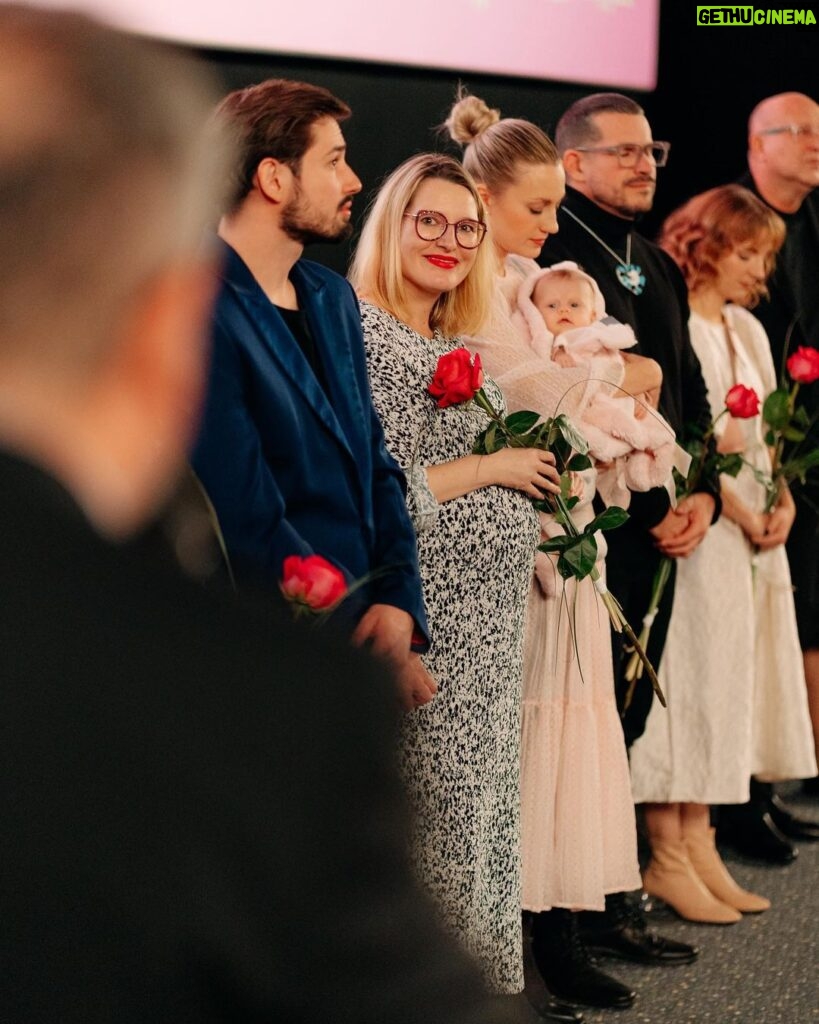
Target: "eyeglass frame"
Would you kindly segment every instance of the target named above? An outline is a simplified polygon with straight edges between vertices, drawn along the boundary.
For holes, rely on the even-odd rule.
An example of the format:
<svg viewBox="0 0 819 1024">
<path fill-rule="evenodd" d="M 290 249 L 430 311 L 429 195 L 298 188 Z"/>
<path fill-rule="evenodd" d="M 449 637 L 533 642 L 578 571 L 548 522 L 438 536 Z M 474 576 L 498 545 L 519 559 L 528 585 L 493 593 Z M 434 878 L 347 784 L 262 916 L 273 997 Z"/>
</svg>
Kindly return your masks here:
<svg viewBox="0 0 819 1024">
<path fill-rule="evenodd" d="M 815 137 L 819 137 L 819 125 L 797 124 L 789 124 L 760 130 L 756 134 L 762 136 L 785 134 L 789 134 L 794 139 Z"/>
<path fill-rule="evenodd" d="M 569 147 L 579 152 L 586 153 L 603 153 L 617 157 L 619 166 L 625 168 L 635 167 L 639 161 L 640 155 L 651 160 L 657 168 L 666 167 L 672 143 L 657 140 L 643 146 L 633 143 L 627 143 L 596 147 Z M 625 147 L 632 148 L 638 151 L 632 163 L 622 163 L 623 157 L 619 151 Z M 658 160 L 650 151 L 655 147 L 659 147 L 663 159 Z"/>
<path fill-rule="evenodd" d="M 443 214 L 438 211 L 425 209 L 413 214 L 404 212 L 402 216 L 413 220 L 417 236 L 423 241 L 436 241 L 444 237 L 451 226 L 455 229 L 453 233 L 455 241 L 461 248 L 471 251 L 478 249 L 486 236 L 487 230 L 486 223 L 475 218 L 463 218 L 455 222 L 449 222 Z M 432 238 L 425 238 L 421 235 L 418 225 L 418 218 L 425 215 L 433 215 L 441 219 L 445 225 L 439 235 Z M 477 243 L 473 246 L 464 245 L 459 239 L 457 231 L 458 225 L 467 223 L 478 226 L 480 233 Z"/>
</svg>

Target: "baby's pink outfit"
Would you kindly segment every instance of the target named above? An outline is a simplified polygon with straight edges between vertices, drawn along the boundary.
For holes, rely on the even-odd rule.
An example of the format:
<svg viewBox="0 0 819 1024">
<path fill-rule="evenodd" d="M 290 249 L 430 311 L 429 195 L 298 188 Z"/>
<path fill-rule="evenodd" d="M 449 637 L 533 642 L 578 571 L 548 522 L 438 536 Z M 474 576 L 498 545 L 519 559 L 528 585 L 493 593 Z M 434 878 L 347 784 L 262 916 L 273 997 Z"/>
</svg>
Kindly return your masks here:
<svg viewBox="0 0 819 1024">
<path fill-rule="evenodd" d="M 623 365 L 622 351 L 637 344 L 631 327 L 607 318 L 603 296 L 595 281 L 570 260 L 529 274 L 523 281 L 518 291 L 515 317 L 519 328 L 535 352 L 543 358 L 551 360 L 555 349 L 564 349 L 576 364 L 615 360 Z M 664 418 L 652 407 L 645 405 L 643 417 L 636 416 L 637 406 L 633 397 L 624 395 L 617 397 L 617 389 L 611 384 L 605 384 L 596 390 L 573 421 L 589 445 L 589 455 L 599 463 L 610 464 L 610 468 L 598 468 L 597 489 L 606 504 L 627 508 L 630 502 L 630 490 L 642 491 L 669 484 L 677 450 L 674 431 Z M 569 270 L 584 278 L 593 289 L 595 322 L 589 326 L 571 329 L 556 337 L 547 328 L 542 315 L 533 302 L 532 295 L 536 284 L 555 270 Z"/>
</svg>

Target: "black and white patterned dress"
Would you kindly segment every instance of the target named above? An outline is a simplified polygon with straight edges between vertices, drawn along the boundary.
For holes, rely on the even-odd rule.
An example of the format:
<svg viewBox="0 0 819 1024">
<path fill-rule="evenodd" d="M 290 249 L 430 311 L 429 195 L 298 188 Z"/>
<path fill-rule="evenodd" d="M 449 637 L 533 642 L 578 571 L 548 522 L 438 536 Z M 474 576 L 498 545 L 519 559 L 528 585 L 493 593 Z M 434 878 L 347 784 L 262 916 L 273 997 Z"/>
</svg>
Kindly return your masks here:
<svg viewBox="0 0 819 1024">
<path fill-rule="evenodd" d="M 469 455 L 476 435 L 488 425 L 486 416 L 473 402 L 440 410 L 426 390 L 441 354 L 460 346 L 457 339 L 426 338 L 381 309 L 363 303 L 362 319 L 374 405 L 384 425 L 388 448 L 410 478 L 408 504 L 417 529 L 420 565 L 433 645 L 424 661 L 440 687 L 433 701 L 405 718 L 401 755 L 403 771 L 416 811 L 416 866 L 422 881 L 436 897 L 448 925 L 482 964 L 488 984 L 501 993 L 522 989 L 519 844 L 520 695 L 525 607 L 539 535 L 539 523 L 528 499 L 517 491 L 493 485 L 438 505 L 426 485 L 425 468 Z M 487 381 L 484 388 L 497 409 L 503 399 L 495 383 Z"/>
</svg>

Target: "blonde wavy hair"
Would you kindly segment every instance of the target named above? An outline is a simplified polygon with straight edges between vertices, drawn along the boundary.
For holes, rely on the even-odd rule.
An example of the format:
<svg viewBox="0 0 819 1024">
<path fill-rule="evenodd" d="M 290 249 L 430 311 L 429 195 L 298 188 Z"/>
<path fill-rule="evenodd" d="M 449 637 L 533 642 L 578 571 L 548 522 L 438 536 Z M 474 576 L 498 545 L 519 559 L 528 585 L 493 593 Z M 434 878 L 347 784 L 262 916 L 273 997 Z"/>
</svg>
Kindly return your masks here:
<svg viewBox="0 0 819 1024">
<path fill-rule="evenodd" d="M 668 217 L 662 227 L 659 243 L 681 269 L 690 293 L 713 282 L 718 277 L 718 264 L 729 253 L 741 245 L 752 244 L 768 251 L 766 275 L 770 275 L 774 267 L 776 255 L 785 240 L 786 227 L 782 219 L 769 207 L 748 190 L 738 185 L 732 184 L 714 188 L 695 196 Z M 769 294 L 762 282 L 748 305 L 752 307 Z"/>
<path fill-rule="evenodd" d="M 391 173 L 378 192 L 369 210 L 350 269 L 349 278 L 358 295 L 402 320 L 407 318 L 406 293 L 402 268 L 401 235 L 406 213 L 419 186 L 426 180 L 437 179 L 460 185 L 468 191 L 476 203 L 478 220 L 485 221 L 485 209 L 474 182 L 459 162 L 444 154 L 419 154 L 407 160 Z M 441 294 L 434 304 L 430 317 L 430 327 L 448 336 L 480 333 L 488 317 L 493 284 L 492 249 L 483 240 L 476 252 L 475 262 L 464 280 L 452 290 Z"/>
</svg>

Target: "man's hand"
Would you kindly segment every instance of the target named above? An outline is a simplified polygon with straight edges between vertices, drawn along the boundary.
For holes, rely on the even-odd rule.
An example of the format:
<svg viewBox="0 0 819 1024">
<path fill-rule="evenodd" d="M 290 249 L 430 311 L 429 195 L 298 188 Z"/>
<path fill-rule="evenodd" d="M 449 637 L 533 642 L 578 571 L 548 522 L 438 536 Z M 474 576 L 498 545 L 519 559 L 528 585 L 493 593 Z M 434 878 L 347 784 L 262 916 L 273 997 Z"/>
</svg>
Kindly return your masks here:
<svg viewBox="0 0 819 1024">
<path fill-rule="evenodd" d="M 674 558 L 688 557 L 698 546 L 704 538 L 710 526 L 714 510 L 714 498 L 709 494 L 698 492 L 682 500 L 674 511 L 679 516 L 687 517 L 688 523 L 682 531 L 666 538 L 659 537 L 655 528 L 652 532 L 658 541 L 657 546 L 664 555 Z"/>
<path fill-rule="evenodd" d="M 386 660 L 393 671 L 397 683 L 400 703 L 405 710 L 410 710 L 431 700 L 437 690 L 437 685 L 424 667 L 419 657 L 410 652 L 414 621 L 408 613 L 392 605 L 373 604 L 362 617 L 352 637 L 353 643 L 358 646 L 366 645 L 371 653 Z"/>
<path fill-rule="evenodd" d="M 687 515 L 681 514 L 675 509 L 669 509 L 664 518 L 654 527 L 648 530 L 657 542 L 657 546 L 660 547 L 669 540 L 681 534 L 689 526 L 689 520 Z"/>
<path fill-rule="evenodd" d="M 414 653 L 410 652 L 402 667 L 396 668 L 396 679 L 398 686 L 399 701 L 404 711 L 410 711 L 431 701 L 437 691 L 437 684 L 423 664 L 419 655 Z"/>
<path fill-rule="evenodd" d="M 384 604 L 372 604 L 360 620 L 352 638 L 353 643 L 357 646 L 367 645 L 371 653 L 387 659 L 398 666 L 406 660 L 410 651 L 414 622 L 409 613 L 395 606 Z"/>
</svg>

